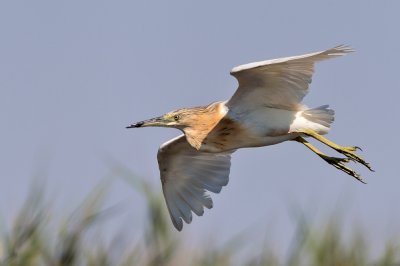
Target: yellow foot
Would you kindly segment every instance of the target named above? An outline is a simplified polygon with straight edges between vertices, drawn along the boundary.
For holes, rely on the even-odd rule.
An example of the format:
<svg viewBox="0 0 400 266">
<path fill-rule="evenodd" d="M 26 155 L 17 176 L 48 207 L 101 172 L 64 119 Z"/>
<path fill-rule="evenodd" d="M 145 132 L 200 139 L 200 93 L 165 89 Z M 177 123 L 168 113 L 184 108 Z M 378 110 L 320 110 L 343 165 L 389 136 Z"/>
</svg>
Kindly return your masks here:
<svg viewBox="0 0 400 266">
<path fill-rule="evenodd" d="M 374 171 L 370 165 L 370 164 L 366 162 L 363 158 L 355 153 L 357 150 L 361 150 L 361 148 L 356 146 L 341 146 L 333 142 L 314 131 L 312 130 L 305 130 L 303 133 L 308 136 L 312 137 L 317 140 L 332 148 L 338 152 L 344 155 L 351 160 L 355 162 L 357 162 L 363 165 L 369 169 L 370 171 Z"/>
<path fill-rule="evenodd" d="M 360 181 L 360 182 L 365 183 L 362 179 L 360 175 L 358 174 L 353 170 L 345 165 L 345 163 L 349 163 L 348 162 L 353 159 L 347 158 L 340 158 L 328 156 L 323 153 L 320 151 L 314 146 L 303 138 L 302 137 L 298 137 L 294 140 L 303 144 L 304 145 L 316 154 L 325 161 L 336 168 L 344 172 Z M 349 149 L 353 149 L 353 147 L 346 147 Z"/>
<path fill-rule="evenodd" d="M 358 174 L 353 170 L 345 165 L 344 163 L 348 163 L 350 160 L 349 158 L 345 158 L 331 157 L 324 154 L 318 154 L 321 158 L 331 165 L 332 165 L 336 168 L 346 173 L 351 176 L 352 176 L 361 182 L 365 184 L 365 183 L 360 175 Z"/>
<path fill-rule="evenodd" d="M 356 150 L 358 149 L 362 150 L 360 148 L 355 146 L 353 147 L 344 147 L 337 145 L 337 147 L 333 147 L 336 151 L 344 155 L 351 160 L 359 163 L 363 165 L 369 169 L 370 171 L 374 171 L 370 165 L 370 164 L 366 162 L 363 158 L 355 153 Z"/>
</svg>

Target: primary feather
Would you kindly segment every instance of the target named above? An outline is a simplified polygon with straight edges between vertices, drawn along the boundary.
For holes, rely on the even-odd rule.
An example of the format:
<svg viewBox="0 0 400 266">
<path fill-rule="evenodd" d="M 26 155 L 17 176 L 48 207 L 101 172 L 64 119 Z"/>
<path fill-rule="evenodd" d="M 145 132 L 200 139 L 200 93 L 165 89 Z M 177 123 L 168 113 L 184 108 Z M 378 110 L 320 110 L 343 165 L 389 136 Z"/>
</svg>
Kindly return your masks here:
<svg viewBox="0 0 400 266">
<path fill-rule="evenodd" d="M 186 223 L 190 223 L 192 219 L 192 211 L 198 215 L 202 215 L 204 211 L 203 207 L 212 208 L 213 203 L 206 190 L 216 193 L 221 191 L 222 187 L 228 184 L 230 168 L 230 154 L 233 152 L 221 153 L 208 153 L 198 151 L 187 142 L 185 136 L 181 135 L 167 142 L 161 146 L 158 152 L 158 159 L 164 196 L 174 226 L 179 230 L 183 228 L 182 218 Z"/>
<path fill-rule="evenodd" d="M 257 62 L 238 66 L 232 69 L 230 73 L 238 80 L 239 87 L 226 105 L 231 109 L 240 112 L 265 106 L 290 110 L 297 111 L 302 109 L 301 101 L 307 93 L 314 71 L 314 64 L 320 61 L 344 55 L 354 50 L 342 45 L 324 51 L 297 56 L 288 57 Z"/>
</svg>

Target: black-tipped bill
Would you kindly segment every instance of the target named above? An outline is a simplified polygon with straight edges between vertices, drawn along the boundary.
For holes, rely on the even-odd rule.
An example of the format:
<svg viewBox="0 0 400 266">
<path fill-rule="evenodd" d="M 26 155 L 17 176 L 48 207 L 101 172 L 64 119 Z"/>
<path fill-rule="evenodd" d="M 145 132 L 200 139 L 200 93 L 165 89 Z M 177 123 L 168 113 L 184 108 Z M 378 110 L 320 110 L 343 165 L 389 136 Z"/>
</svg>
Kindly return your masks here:
<svg viewBox="0 0 400 266">
<path fill-rule="evenodd" d="M 165 126 L 166 122 L 168 122 L 169 121 L 164 121 L 166 120 L 162 117 L 158 117 L 138 122 L 130 125 L 125 128 L 137 128 L 141 127 L 156 126 Z"/>
<path fill-rule="evenodd" d="M 126 127 L 127 128 L 136 128 L 141 127 L 144 123 L 144 121 L 140 121 L 142 122 L 138 122 L 134 124 L 132 124 Z"/>
</svg>

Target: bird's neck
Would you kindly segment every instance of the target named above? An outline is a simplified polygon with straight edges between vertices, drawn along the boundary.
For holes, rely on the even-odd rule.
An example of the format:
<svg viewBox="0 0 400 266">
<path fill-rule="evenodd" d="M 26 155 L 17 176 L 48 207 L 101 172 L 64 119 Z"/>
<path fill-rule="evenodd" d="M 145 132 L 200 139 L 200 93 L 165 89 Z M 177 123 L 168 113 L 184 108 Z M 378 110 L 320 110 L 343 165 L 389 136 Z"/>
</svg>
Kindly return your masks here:
<svg viewBox="0 0 400 266">
<path fill-rule="evenodd" d="M 187 140 L 192 146 L 198 150 L 200 150 L 206 139 L 215 128 L 221 120 L 226 115 L 227 111 L 225 106 L 223 102 L 215 102 L 206 107 L 207 111 L 198 115 L 194 121 L 194 123 L 189 126 L 183 129 Z"/>
</svg>

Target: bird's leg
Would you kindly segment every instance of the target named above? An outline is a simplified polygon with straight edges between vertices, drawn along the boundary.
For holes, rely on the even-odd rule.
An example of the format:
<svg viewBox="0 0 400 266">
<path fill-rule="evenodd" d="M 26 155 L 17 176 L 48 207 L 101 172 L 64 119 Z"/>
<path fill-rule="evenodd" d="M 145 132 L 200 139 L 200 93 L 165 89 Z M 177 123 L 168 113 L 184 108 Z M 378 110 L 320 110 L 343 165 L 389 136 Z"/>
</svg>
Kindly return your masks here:
<svg viewBox="0 0 400 266">
<path fill-rule="evenodd" d="M 350 161 L 350 159 L 348 158 L 340 158 L 327 156 L 306 140 L 302 137 L 298 136 L 300 137 L 295 138 L 294 140 L 305 145 L 305 146 L 316 154 L 325 161 L 340 170 L 352 176 L 358 180 L 363 183 L 365 183 L 362 179 L 360 175 L 358 174 L 353 170 L 347 167 L 344 163 L 346 163 Z"/>
<path fill-rule="evenodd" d="M 368 163 L 361 157 L 354 152 L 358 149 L 360 150 L 362 149 L 356 146 L 341 146 L 333 142 L 319 134 L 313 130 L 311 130 L 307 129 L 300 132 L 319 141 L 332 148 L 338 152 L 344 155 L 351 160 L 360 163 L 366 167 L 371 171 L 374 171 L 371 167 L 369 163 Z"/>
</svg>

